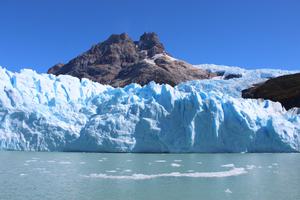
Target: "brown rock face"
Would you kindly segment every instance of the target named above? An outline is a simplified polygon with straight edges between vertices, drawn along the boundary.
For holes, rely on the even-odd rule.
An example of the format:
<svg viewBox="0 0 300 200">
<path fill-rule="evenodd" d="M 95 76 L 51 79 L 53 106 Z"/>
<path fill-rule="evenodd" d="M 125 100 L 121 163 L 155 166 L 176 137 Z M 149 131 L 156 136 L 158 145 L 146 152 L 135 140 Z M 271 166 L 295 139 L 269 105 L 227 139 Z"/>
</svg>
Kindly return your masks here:
<svg viewBox="0 0 300 200">
<path fill-rule="evenodd" d="M 287 110 L 294 107 L 300 107 L 300 73 L 296 73 L 298 74 L 286 75 L 271 79 L 263 83 L 259 84 L 255 86 L 242 91 L 242 97 L 245 98 L 252 98 L 256 99 L 259 98 L 268 99 L 273 101 L 280 102 Z"/>
<path fill-rule="evenodd" d="M 197 68 L 185 62 L 176 60 L 169 56 L 164 47 L 155 33 L 145 33 L 141 36 L 139 41 L 134 41 L 125 33 L 118 35 L 112 35 L 105 41 L 94 46 L 88 51 L 73 59 L 64 65 L 60 64 L 54 66 L 48 70 L 48 73 L 57 75 L 62 74 L 66 74 L 80 78 L 86 78 L 104 84 L 108 84 L 114 87 L 122 87 L 131 83 L 137 83 L 144 85 L 152 81 L 159 83 L 166 83 L 173 86 L 181 82 L 198 79 L 204 79 L 213 77 L 216 75 Z"/>
<path fill-rule="evenodd" d="M 59 69 L 65 65 L 63 63 L 59 63 L 57 64 L 52 67 L 48 69 L 47 73 L 49 74 L 53 74 L 59 70 L 61 70 Z"/>
</svg>

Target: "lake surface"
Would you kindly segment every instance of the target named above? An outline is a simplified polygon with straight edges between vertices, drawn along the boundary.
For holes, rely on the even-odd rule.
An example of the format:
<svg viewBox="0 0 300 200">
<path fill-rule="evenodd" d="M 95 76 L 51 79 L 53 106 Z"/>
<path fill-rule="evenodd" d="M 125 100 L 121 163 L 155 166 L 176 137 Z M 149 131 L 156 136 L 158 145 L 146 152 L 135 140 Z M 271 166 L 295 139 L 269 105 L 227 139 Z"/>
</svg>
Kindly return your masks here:
<svg viewBox="0 0 300 200">
<path fill-rule="evenodd" d="M 136 199 L 141 200 L 178 199 L 178 200 L 203 199 L 218 200 L 222 199 L 265 200 L 295 200 L 300 199 L 300 154 L 113 154 L 91 153 L 47 153 L 25 152 L 0 152 L 0 200 L 7 200 L 101 200 L 115 200 L 119 199 L 126 200 Z"/>
</svg>

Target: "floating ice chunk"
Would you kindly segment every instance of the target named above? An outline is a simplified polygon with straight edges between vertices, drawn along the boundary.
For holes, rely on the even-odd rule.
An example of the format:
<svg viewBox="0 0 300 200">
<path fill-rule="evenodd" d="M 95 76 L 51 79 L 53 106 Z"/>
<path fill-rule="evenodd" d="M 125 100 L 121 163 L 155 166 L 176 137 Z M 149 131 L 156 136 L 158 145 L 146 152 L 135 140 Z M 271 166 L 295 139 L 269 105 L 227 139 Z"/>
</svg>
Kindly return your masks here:
<svg viewBox="0 0 300 200">
<path fill-rule="evenodd" d="M 253 165 L 246 165 L 246 169 L 251 170 L 255 168 L 257 166 Z"/>
<path fill-rule="evenodd" d="M 156 163 L 165 163 L 167 161 L 165 160 L 155 160 Z"/>
<path fill-rule="evenodd" d="M 221 167 L 232 168 L 236 167 L 235 166 L 234 164 L 223 164 L 225 165 L 221 165 Z"/>
<path fill-rule="evenodd" d="M 231 194 L 232 192 L 228 187 L 225 191 L 225 193 Z"/>
<path fill-rule="evenodd" d="M 26 160 L 25 162 L 27 163 L 36 162 L 38 161 L 36 160 Z"/>
<path fill-rule="evenodd" d="M 111 173 L 116 173 L 118 171 L 114 170 L 106 170 L 106 172 Z"/>
<path fill-rule="evenodd" d="M 170 165 L 173 167 L 180 167 L 181 165 L 177 163 L 171 163 Z"/>
<path fill-rule="evenodd" d="M 38 167 L 39 168 L 33 168 L 33 170 L 42 171 L 46 170 L 46 168 L 42 168 Z"/>
<path fill-rule="evenodd" d="M 68 165 L 72 163 L 69 161 L 60 161 L 59 164 L 66 165 Z"/>
<path fill-rule="evenodd" d="M 28 175 L 24 173 L 20 173 L 22 174 L 19 174 L 19 176 L 26 176 Z"/>
</svg>

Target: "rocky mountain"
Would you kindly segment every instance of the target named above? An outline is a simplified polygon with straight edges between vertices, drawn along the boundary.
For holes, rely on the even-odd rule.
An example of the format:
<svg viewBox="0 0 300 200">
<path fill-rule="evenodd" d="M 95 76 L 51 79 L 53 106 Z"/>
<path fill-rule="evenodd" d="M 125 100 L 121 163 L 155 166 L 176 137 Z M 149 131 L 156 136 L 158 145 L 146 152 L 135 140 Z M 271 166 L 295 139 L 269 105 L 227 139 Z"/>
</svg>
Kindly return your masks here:
<svg viewBox="0 0 300 200">
<path fill-rule="evenodd" d="M 152 81 L 159 83 L 166 83 L 173 86 L 185 81 L 210 78 L 215 76 L 215 74 L 195 67 L 186 62 L 172 58 L 165 50 L 164 46 L 160 41 L 156 33 L 145 33 L 140 37 L 139 41 L 134 41 L 125 33 L 119 35 L 115 34 L 110 36 L 107 40 L 94 46 L 89 50 L 68 62 L 67 64 L 58 64 L 52 67 L 48 71 L 48 73 L 57 75 L 66 74 L 80 78 L 86 78 L 103 84 L 107 84 L 116 87 L 121 87 L 133 83 L 137 83 L 144 85 Z"/>
<path fill-rule="evenodd" d="M 296 73 L 298 74 L 295 74 L 280 76 L 276 78 L 269 79 L 269 80 L 263 83 L 257 84 L 252 87 L 242 91 L 242 97 L 245 98 L 251 98 L 258 99 L 256 98 L 268 99 L 276 102 L 280 102 L 287 110 L 294 107 L 300 107 L 300 73 Z"/>
</svg>

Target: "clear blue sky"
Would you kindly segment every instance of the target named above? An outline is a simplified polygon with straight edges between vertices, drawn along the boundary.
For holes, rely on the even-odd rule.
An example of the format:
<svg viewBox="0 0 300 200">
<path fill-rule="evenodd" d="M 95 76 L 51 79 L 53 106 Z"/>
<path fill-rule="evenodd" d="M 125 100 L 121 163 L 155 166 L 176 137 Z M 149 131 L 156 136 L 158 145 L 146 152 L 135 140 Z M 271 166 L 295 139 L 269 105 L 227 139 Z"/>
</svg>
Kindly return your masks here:
<svg viewBox="0 0 300 200">
<path fill-rule="evenodd" d="M 44 72 L 51 66 L 59 62 L 66 62 L 77 55 L 89 49 L 92 45 L 104 40 L 112 33 L 119 33 L 126 32 L 136 41 L 142 33 L 152 31 L 157 32 L 169 52 L 175 57 L 186 60 L 194 64 L 209 63 L 240 66 L 248 68 L 263 68 L 300 69 L 300 0 L 294 0 L 150 0 L 38 0 L 0 0 L 0 65 L 14 71 L 24 68 L 32 68 L 40 72 Z"/>
</svg>

